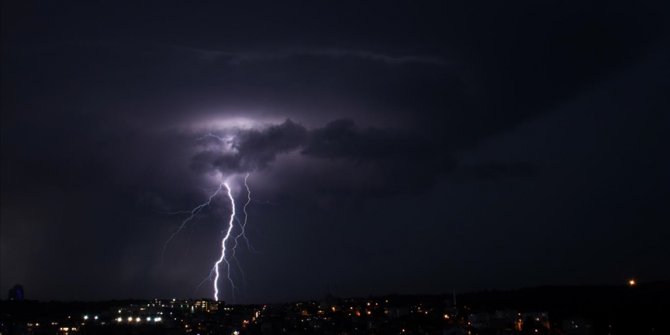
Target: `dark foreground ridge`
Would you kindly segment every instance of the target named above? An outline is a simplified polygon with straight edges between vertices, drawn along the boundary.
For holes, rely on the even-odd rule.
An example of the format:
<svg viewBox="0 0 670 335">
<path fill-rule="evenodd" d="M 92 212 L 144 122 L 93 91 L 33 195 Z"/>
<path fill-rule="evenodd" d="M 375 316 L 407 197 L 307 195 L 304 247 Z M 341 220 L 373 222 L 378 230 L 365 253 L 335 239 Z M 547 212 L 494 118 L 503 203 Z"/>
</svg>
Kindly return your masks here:
<svg viewBox="0 0 670 335">
<path fill-rule="evenodd" d="M 94 302 L 1 301 L 0 334 L 257 334 L 613 334 L 670 334 L 667 318 L 670 307 L 670 281 L 629 286 L 599 286 L 543 287 L 504 291 L 485 291 L 454 295 L 395 295 L 361 298 L 339 298 L 328 296 L 320 300 L 267 305 L 231 305 L 204 299 L 179 300 L 175 299 L 125 300 Z"/>
</svg>

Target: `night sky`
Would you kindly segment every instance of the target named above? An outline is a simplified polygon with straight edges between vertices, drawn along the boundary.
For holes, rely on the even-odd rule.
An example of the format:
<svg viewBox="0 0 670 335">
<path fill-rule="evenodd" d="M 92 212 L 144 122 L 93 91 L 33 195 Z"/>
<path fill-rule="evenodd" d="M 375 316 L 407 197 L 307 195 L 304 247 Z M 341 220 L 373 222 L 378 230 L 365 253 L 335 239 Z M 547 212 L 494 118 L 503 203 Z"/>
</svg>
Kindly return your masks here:
<svg viewBox="0 0 670 335">
<path fill-rule="evenodd" d="M 639 282 L 670 279 L 670 118 L 670 10 L 664 2 L 510 1 L 454 1 L 402 3 L 322 1 L 256 3 L 128 2 L 5 1 L 2 10 L 2 62 L 0 292 L 4 296 L 15 283 L 23 284 L 28 299 L 96 300 L 103 299 L 212 296 L 211 282 L 198 287 L 219 256 L 221 238 L 231 210 L 227 197 L 221 193 L 168 244 L 161 263 L 163 244 L 187 216 L 182 212 L 201 204 L 228 177 L 240 212 L 246 196 L 242 182 L 247 172 L 253 200 L 249 206 L 247 233 L 252 249 L 241 240 L 232 267 L 237 280 L 236 302 L 268 302 L 336 296 L 427 293 L 574 284 L 622 284 L 634 276 Z M 227 301 L 233 299 L 226 282 L 220 286 Z"/>
</svg>

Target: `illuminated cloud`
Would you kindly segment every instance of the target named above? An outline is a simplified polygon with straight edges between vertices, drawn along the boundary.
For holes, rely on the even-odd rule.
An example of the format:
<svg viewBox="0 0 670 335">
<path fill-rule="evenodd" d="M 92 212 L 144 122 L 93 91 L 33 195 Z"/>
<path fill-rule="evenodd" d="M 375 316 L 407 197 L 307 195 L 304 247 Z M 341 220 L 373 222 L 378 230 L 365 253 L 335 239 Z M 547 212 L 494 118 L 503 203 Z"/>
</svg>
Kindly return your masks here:
<svg viewBox="0 0 670 335">
<path fill-rule="evenodd" d="M 228 51 L 187 47 L 181 46 L 173 46 L 174 49 L 193 54 L 200 59 L 204 61 L 214 61 L 222 59 L 227 60 L 230 65 L 240 65 L 245 63 L 279 61 L 299 57 L 310 57 L 327 58 L 336 60 L 341 59 L 353 59 L 366 61 L 377 62 L 388 65 L 396 65 L 421 64 L 435 66 L 444 66 L 448 63 L 440 57 L 420 55 L 394 55 L 366 50 L 345 49 L 337 48 L 289 48 L 265 52 L 243 51 Z"/>
<path fill-rule="evenodd" d="M 303 126 L 289 119 L 280 124 L 258 129 L 249 129 L 231 128 L 203 134 L 200 138 L 201 148 L 192 159 L 192 167 L 201 171 L 217 170 L 225 174 L 247 172 L 265 168 L 276 158 L 278 154 L 290 152 L 298 148 L 306 142 L 308 130 Z"/>
</svg>

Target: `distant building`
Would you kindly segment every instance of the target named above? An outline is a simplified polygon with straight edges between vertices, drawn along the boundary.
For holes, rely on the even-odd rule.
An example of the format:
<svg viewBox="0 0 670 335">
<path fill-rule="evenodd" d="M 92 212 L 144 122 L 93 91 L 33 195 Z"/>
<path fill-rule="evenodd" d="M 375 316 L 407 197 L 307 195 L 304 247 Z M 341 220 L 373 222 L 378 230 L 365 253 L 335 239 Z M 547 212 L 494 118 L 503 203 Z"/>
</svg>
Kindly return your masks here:
<svg viewBox="0 0 670 335">
<path fill-rule="evenodd" d="M 218 302 L 204 299 L 200 300 L 196 300 L 194 303 L 193 307 L 194 307 L 192 312 L 199 311 L 214 312 L 218 310 L 219 304 Z"/>
<path fill-rule="evenodd" d="M 409 307 L 403 306 L 399 306 L 395 307 L 391 307 L 387 309 L 388 313 L 385 313 L 391 318 L 398 318 L 406 316 L 410 314 L 410 310 Z"/>
<path fill-rule="evenodd" d="M 22 286 L 17 284 L 12 288 L 9 290 L 8 299 L 11 301 L 23 301 L 25 296 L 24 295 L 24 290 Z"/>
<path fill-rule="evenodd" d="M 590 320 L 579 318 L 568 318 L 562 322 L 562 327 L 565 334 L 574 335 L 592 335 L 594 330 L 592 322 Z"/>
<path fill-rule="evenodd" d="M 543 334 L 549 331 L 549 326 L 548 315 L 546 312 L 520 313 L 514 310 L 497 310 L 492 313 L 482 312 L 474 314 L 470 314 L 468 317 L 469 324 L 475 329 L 486 330 L 503 330 L 507 332 L 518 332 L 527 331 L 531 333 Z"/>
<path fill-rule="evenodd" d="M 541 328 L 549 329 L 550 327 L 549 317 L 547 312 L 528 312 L 526 313 L 522 313 L 522 318 L 524 327 L 528 328 L 532 328 L 536 329 Z"/>
<path fill-rule="evenodd" d="M 491 316 L 489 313 L 481 312 L 482 313 L 471 314 L 469 315 L 468 320 L 471 326 L 476 329 L 486 329 L 491 328 Z"/>
</svg>

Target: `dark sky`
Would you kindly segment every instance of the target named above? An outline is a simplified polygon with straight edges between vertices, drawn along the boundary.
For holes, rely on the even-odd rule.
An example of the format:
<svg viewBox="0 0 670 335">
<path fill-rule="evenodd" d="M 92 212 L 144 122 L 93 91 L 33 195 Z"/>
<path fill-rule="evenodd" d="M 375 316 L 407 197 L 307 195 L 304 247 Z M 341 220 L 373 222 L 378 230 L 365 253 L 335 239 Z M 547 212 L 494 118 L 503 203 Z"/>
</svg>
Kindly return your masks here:
<svg viewBox="0 0 670 335">
<path fill-rule="evenodd" d="M 452 1 L 403 3 L 322 1 L 255 3 L 117 2 L 4 1 L 2 11 L 2 76 L 0 276 L 1 293 L 21 282 L 29 299 L 89 299 L 212 296 L 212 284 L 199 285 L 219 256 L 222 235 L 231 211 L 226 194 L 217 195 L 168 245 L 161 263 L 162 246 L 187 215 L 180 213 L 205 201 L 227 177 L 239 206 L 247 199 L 242 182 L 246 172 L 254 201 L 249 205 L 247 233 L 255 252 L 241 242 L 232 266 L 237 284 L 236 302 L 267 302 L 321 297 L 328 293 L 343 296 L 396 293 L 430 293 L 557 284 L 618 284 L 633 276 L 644 282 L 670 278 L 670 251 L 670 135 L 670 14 L 663 2 L 621 1 Z M 226 282 L 220 286 L 227 301 L 234 297 Z"/>
</svg>

